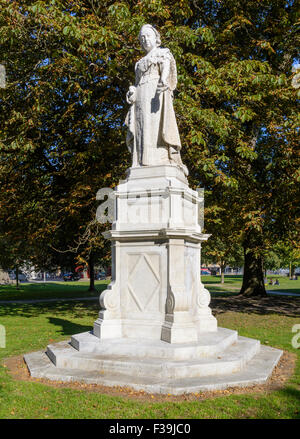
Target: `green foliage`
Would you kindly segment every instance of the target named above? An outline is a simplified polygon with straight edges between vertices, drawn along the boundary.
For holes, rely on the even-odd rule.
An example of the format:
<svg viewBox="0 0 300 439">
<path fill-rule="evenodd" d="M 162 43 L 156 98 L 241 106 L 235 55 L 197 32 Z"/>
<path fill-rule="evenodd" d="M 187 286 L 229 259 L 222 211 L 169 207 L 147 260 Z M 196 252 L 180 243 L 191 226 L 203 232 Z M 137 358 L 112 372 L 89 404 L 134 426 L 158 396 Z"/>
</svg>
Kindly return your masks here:
<svg viewBox="0 0 300 439">
<path fill-rule="evenodd" d="M 187 0 L 119 1 L 11 1 L 0 0 L 0 60 L 7 70 L 7 88 L 0 90 L 0 183 L 3 191 L 0 197 L 1 216 L 0 237 L 2 241 L 10 236 L 11 246 L 18 242 L 19 231 L 23 231 L 23 245 L 38 260 L 50 241 L 53 248 L 75 247 L 92 223 L 96 208 L 95 195 L 99 187 L 113 187 L 129 166 L 130 160 L 125 144 L 124 120 L 128 106 L 125 100 L 127 88 L 134 80 L 133 65 L 141 55 L 137 35 L 142 24 L 148 22 L 154 24 L 161 33 L 163 46 L 169 47 L 176 59 L 179 79 L 174 101 L 183 148 L 183 159 L 190 171 L 190 185 L 201 186 L 210 194 L 206 203 L 206 232 L 222 237 L 222 228 L 228 238 L 240 243 L 256 242 L 251 250 L 259 255 L 285 234 L 297 241 L 298 196 L 299 173 L 297 91 L 291 86 L 292 66 L 299 40 L 296 32 L 297 18 L 296 2 L 279 0 L 241 0 L 238 5 L 234 0 L 191 2 Z M 92 251 L 104 258 L 108 248 L 99 234 L 98 226 L 91 235 L 92 239 L 77 251 L 85 260 Z M 234 217 L 235 221 L 227 230 L 227 217 Z M 245 234 L 254 234 L 256 239 L 244 239 Z M 19 213 L 14 219 L 11 209 Z"/>
<path fill-rule="evenodd" d="M 281 268 L 281 261 L 278 255 L 273 251 L 270 251 L 265 255 L 264 260 L 264 268 L 267 270 L 276 270 L 280 268 Z"/>
<path fill-rule="evenodd" d="M 279 266 L 282 268 L 287 268 L 291 267 L 296 268 L 294 267 L 300 266 L 300 248 L 299 243 L 295 244 L 291 241 L 285 240 L 276 242 L 273 248 L 273 252 L 276 256 L 279 261 Z"/>
</svg>

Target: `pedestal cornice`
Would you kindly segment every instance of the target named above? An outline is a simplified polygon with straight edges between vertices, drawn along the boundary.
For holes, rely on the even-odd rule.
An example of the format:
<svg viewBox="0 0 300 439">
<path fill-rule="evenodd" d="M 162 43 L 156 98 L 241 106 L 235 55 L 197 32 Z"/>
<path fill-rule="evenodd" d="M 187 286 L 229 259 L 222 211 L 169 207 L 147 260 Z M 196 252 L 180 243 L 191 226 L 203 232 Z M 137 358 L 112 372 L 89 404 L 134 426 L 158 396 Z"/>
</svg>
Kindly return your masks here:
<svg viewBox="0 0 300 439">
<path fill-rule="evenodd" d="M 151 240 L 156 239 L 163 240 L 175 238 L 198 243 L 206 241 L 211 235 L 184 228 L 180 229 L 162 228 L 163 229 L 133 230 L 113 230 L 107 231 L 102 233 L 105 239 L 109 239 L 112 241 L 126 241 L 147 240 Z"/>
</svg>

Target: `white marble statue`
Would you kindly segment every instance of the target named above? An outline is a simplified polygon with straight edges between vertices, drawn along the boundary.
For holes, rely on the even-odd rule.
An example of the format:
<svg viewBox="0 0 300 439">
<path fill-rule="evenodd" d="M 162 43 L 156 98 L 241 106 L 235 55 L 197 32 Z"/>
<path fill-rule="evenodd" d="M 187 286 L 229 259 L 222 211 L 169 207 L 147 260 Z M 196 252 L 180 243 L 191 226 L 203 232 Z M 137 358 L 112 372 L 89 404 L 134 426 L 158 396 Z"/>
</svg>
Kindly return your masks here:
<svg viewBox="0 0 300 439">
<path fill-rule="evenodd" d="M 181 168 L 187 176 L 187 168 L 183 165 L 180 155 L 181 144 L 173 106 L 173 92 L 177 83 L 177 73 L 175 60 L 169 49 L 159 47 L 161 43 L 159 32 L 151 25 L 147 24 L 142 26 L 139 35 L 139 39 L 142 47 L 147 54 L 137 62 L 135 68 L 136 84 L 130 87 L 126 97 L 127 102 L 131 105 L 125 121 L 128 128 L 127 139 L 127 145 L 132 155 L 132 167 L 174 164 Z"/>
</svg>

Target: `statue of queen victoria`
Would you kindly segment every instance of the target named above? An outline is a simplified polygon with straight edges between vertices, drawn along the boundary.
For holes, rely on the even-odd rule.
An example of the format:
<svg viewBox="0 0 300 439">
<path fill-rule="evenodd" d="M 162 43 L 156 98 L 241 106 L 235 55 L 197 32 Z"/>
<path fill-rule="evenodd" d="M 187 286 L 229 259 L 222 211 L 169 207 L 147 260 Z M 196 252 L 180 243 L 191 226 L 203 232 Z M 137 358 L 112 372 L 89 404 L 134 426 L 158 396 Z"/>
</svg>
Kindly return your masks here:
<svg viewBox="0 0 300 439">
<path fill-rule="evenodd" d="M 173 104 L 173 91 L 176 87 L 177 79 L 176 63 L 169 49 L 159 47 L 161 43 L 159 32 L 151 25 L 147 24 L 142 26 L 139 35 L 139 41 L 147 54 L 135 64 L 135 75 L 136 79 L 135 86 L 131 86 L 126 96 L 127 102 L 131 105 L 125 121 L 128 128 L 127 139 L 127 145 L 132 155 L 132 167 L 171 164 L 179 166 L 187 176 L 187 168 L 182 162 L 180 154 L 181 144 Z"/>
</svg>

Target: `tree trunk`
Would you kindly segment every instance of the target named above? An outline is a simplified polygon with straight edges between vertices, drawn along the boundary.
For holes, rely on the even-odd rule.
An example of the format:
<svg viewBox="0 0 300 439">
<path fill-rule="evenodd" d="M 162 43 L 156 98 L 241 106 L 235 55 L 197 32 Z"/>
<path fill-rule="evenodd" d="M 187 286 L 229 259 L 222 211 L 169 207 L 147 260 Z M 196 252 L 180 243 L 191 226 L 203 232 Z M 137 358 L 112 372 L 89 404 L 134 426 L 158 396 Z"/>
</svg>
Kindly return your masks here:
<svg viewBox="0 0 300 439">
<path fill-rule="evenodd" d="M 291 264 L 291 276 L 292 280 L 295 274 L 295 267 L 296 269 L 295 265 Z"/>
<path fill-rule="evenodd" d="M 16 288 L 19 289 L 19 268 L 17 264 L 16 268 L 15 273 L 16 271 Z"/>
<path fill-rule="evenodd" d="M 260 247 L 261 243 L 259 237 L 255 236 L 255 232 L 248 232 L 243 244 L 244 250 L 244 269 L 243 282 L 242 287 L 239 294 L 245 296 L 267 297 L 264 281 L 263 264 L 263 260 L 261 256 L 255 254 L 255 248 Z"/>
<path fill-rule="evenodd" d="M 290 280 L 293 279 L 295 272 L 295 268 L 296 268 L 294 264 L 291 261 L 289 264 L 289 278 Z"/>
<path fill-rule="evenodd" d="M 88 291 L 96 291 L 95 284 L 95 279 L 94 262 L 94 256 L 91 254 L 89 258 L 88 264 L 90 277 L 90 283 Z"/>
<path fill-rule="evenodd" d="M 221 266 L 221 284 L 224 284 L 224 276 L 226 265 L 222 263 L 221 262 L 220 268 Z"/>
</svg>

